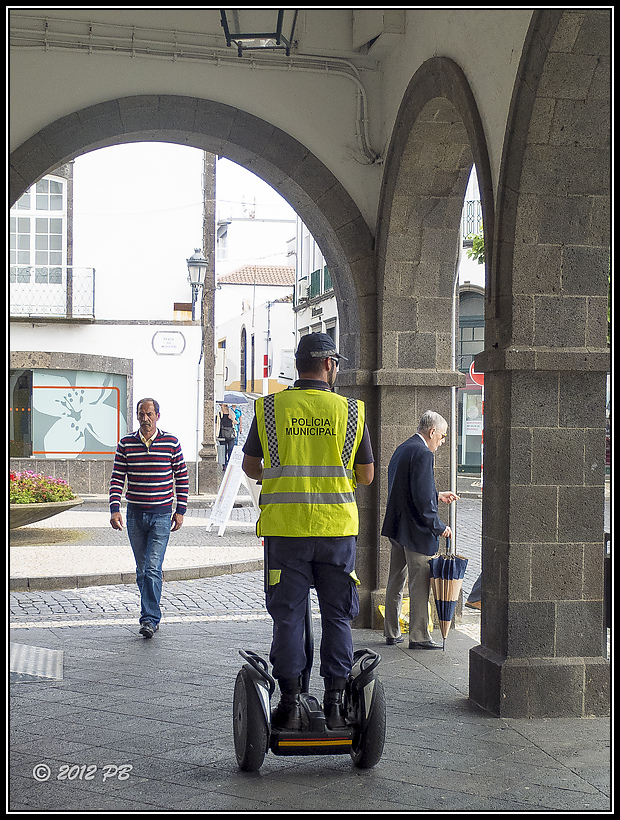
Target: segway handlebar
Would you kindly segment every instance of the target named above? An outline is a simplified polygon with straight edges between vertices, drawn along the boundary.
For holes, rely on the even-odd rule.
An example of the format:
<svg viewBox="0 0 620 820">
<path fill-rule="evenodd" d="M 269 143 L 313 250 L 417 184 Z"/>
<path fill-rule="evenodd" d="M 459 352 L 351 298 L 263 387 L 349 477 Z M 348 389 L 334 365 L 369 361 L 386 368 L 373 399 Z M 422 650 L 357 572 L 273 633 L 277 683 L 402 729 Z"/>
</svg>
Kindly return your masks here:
<svg viewBox="0 0 620 820">
<path fill-rule="evenodd" d="M 269 689 L 269 698 L 273 695 L 276 686 L 274 678 L 268 673 L 268 665 L 264 658 L 251 650 L 239 650 L 239 653 L 259 674 L 263 678 L 267 684 Z"/>
</svg>

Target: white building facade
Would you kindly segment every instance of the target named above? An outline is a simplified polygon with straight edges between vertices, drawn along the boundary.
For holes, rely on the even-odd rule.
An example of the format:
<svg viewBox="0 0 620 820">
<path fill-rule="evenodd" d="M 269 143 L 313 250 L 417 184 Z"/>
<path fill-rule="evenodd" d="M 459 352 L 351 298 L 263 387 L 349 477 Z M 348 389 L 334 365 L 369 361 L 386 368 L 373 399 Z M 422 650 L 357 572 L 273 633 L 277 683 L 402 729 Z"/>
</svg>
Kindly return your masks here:
<svg viewBox="0 0 620 820">
<path fill-rule="evenodd" d="M 89 168 L 94 157 L 80 158 L 43 177 L 22 196 L 11 210 L 9 290 L 10 299 L 9 448 L 12 469 L 25 469 L 65 478 L 78 493 L 105 493 L 118 439 L 137 426 L 135 404 L 142 397 L 154 397 L 161 405 L 160 427 L 178 436 L 191 472 L 202 442 L 203 404 L 202 332 L 199 322 L 190 319 L 186 258 L 170 261 L 156 241 L 146 245 L 136 239 L 140 234 L 137 214 L 122 219 L 113 212 L 136 207 L 135 181 L 110 175 L 93 178 Z M 199 242 L 202 228 L 201 150 L 159 145 L 157 152 L 160 162 L 158 179 L 143 178 L 143 185 L 153 184 L 163 189 L 161 178 L 174 164 L 176 176 L 187 176 L 179 183 L 190 185 L 199 206 L 194 209 L 194 225 Z M 152 238 L 175 234 L 174 214 L 163 209 L 147 214 Z M 119 151 L 127 155 L 130 162 L 139 167 L 139 155 L 155 151 L 155 147 L 135 145 L 109 149 L 108 161 L 120 171 Z M 92 196 L 104 200 L 106 192 L 115 191 L 115 202 L 102 204 L 101 213 L 90 212 L 83 186 L 93 187 Z M 153 288 L 153 273 L 159 264 L 168 276 L 158 276 Z M 123 253 L 124 229 L 132 246 Z"/>
<path fill-rule="evenodd" d="M 223 368 L 223 382 L 226 389 L 261 395 L 281 391 L 289 382 L 280 380 L 284 362 L 283 356 L 294 347 L 294 321 L 292 308 L 295 274 L 294 267 L 276 267 L 247 266 L 218 279 L 216 295 L 216 344 L 218 368 Z"/>
</svg>

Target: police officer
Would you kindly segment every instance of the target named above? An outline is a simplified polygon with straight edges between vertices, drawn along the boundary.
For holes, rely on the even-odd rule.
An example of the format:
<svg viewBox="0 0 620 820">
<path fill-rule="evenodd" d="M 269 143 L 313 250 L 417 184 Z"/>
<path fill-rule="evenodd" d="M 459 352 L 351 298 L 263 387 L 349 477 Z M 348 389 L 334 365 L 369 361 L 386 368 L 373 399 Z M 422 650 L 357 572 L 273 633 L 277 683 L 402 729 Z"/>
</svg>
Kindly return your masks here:
<svg viewBox="0 0 620 820">
<path fill-rule="evenodd" d="M 257 535 L 264 537 L 268 569 L 266 605 L 274 623 L 270 658 L 282 697 L 272 716 L 272 726 L 282 729 L 301 729 L 300 695 L 302 673 L 306 665 L 303 635 L 307 599 L 311 585 L 316 589 L 321 613 L 322 629 L 320 673 L 325 683 L 324 707 L 327 725 L 331 730 L 344 727 L 343 692 L 352 667 L 353 654 L 351 620 L 360 612 L 354 567 L 359 520 L 354 491 L 357 483 L 368 485 L 374 478 L 374 458 L 365 419 L 364 402 L 343 398 L 332 391 L 341 357 L 331 337 L 321 332 L 302 336 L 296 354 L 297 380 L 292 388 L 256 400 L 255 415 L 244 448 L 243 470 L 249 477 L 262 482 Z"/>
</svg>

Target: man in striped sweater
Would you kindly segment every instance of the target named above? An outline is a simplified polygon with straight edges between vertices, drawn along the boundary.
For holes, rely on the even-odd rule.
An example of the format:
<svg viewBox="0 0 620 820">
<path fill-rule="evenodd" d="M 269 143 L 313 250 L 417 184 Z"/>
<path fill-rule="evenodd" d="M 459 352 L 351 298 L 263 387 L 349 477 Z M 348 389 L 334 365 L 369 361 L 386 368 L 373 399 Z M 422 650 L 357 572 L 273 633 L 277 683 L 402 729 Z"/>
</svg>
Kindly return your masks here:
<svg viewBox="0 0 620 820">
<path fill-rule="evenodd" d="M 117 446 L 109 490 L 109 497 L 112 529 L 123 530 L 123 518 L 120 510 L 121 496 L 127 479 L 127 530 L 136 562 L 136 577 L 141 596 L 140 634 L 150 639 L 158 629 L 161 617 L 160 602 L 163 576 L 162 567 L 170 532 L 180 529 L 187 506 L 189 483 L 187 469 L 178 438 L 157 428 L 157 422 L 160 417 L 158 402 L 151 398 L 146 398 L 137 403 L 139 430 L 122 438 Z M 173 514 L 174 490 L 176 490 L 176 506 Z"/>
</svg>

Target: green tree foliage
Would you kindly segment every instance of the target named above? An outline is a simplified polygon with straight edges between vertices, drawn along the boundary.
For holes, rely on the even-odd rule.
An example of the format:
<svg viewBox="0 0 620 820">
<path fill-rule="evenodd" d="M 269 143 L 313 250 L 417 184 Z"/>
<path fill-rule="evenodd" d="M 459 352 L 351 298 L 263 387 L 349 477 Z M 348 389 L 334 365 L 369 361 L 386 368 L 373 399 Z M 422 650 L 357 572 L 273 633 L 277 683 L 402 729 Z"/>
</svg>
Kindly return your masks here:
<svg viewBox="0 0 620 820">
<path fill-rule="evenodd" d="M 476 260 L 480 264 L 484 264 L 485 260 L 485 255 L 483 231 L 478 234 L 469 236 L 468 239 L 472 239 L 472 248 L 467 250 L 467 254 L 468 258 Z"/>
</svg>

